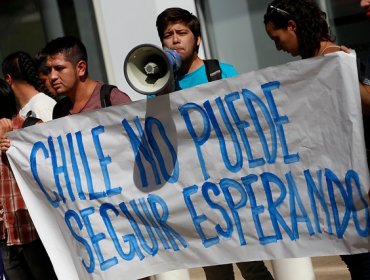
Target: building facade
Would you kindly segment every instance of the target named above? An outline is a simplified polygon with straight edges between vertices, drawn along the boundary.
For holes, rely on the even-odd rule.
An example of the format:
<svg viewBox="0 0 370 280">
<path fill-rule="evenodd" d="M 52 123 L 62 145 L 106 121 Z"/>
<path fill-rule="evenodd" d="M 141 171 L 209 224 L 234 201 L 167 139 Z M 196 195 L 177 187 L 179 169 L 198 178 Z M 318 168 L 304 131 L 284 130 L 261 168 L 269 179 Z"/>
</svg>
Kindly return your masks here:
<svg viewBox="0 0 370 280">
<path fill-rule="evenodd" d="M 126 56 L 131 49 L 140 44 L 149 43 L 160 46 L 155 25 L 155 21 L 158 14 L 167 7 L 178 6 L 189 10 L 198 15 L 202 23 L 203 43 L 199 54 L 205 58 L 215 57 L 223 61 L 234 65 L 241 74 L 250 71 L 287 62 L 293 60 L 290 55 L 276 52 L 274 44 L 266 35 L 263 23 L 263 16 L 270 0 L 233 0 L 229 1 L 217 0 L 139 0 L 132 1 L 112 0 L 0 0 L 0 31 L 1 35 L 0 54 L 2 60 L 8 53 L 18 50 L 23 50 L 35 54 L 50 40 L 59 36 L 72 35 L 79 37 L 87 47 L 89 55 L 89 70 L 93 78 L 102 80 L 116 85 L 130 95 L 133 101 L 144 97 L 135 92 L 128 86 L 123 73 L 123 64 Z M 355 30 L 370 30 L 370 25 L 359 5 L 359 0 L 317 0 L 322 8 L 326 12 L 333 32 L 337 38 L 337 43 L 345 45 L 355 49 L 358 55 L 363 55 L 370 45 L 370 38 Z"/>
</svg>

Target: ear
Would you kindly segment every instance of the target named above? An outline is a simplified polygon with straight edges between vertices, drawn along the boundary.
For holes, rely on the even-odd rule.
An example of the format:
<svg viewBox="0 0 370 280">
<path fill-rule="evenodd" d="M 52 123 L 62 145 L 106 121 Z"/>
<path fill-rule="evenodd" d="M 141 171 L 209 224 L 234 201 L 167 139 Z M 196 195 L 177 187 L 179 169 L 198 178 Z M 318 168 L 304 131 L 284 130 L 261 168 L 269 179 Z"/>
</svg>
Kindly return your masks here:
<svg viewBox="0 0 370 280">
<path fill-rule="evenodd" d="M 201 43 L 201 38 L 202 37 L 198 36 L 197 41 L 197 46 L 199 47 Z"/>
<path fill-rule="evenodd" d="M 296 24 L 294 20 L 289 20 L 287 24 L 287 29 L 292 31 L 296 32 Z"/>
<path fill-rule="evenodd" d="M 78 76 L 80 77 L 84 77 L 86 74 L 87 66 L 86 61 L 82 60 L 81 60 L 77 63 L 76 67 Z"/>
<path fill-rule="evenodd" d="M 10 87 L 12 83 L 12 79 L 10 75 L 8 74 L 7 73 L 4 77 L 4 79 L 8 84 Z"/>
</svg>

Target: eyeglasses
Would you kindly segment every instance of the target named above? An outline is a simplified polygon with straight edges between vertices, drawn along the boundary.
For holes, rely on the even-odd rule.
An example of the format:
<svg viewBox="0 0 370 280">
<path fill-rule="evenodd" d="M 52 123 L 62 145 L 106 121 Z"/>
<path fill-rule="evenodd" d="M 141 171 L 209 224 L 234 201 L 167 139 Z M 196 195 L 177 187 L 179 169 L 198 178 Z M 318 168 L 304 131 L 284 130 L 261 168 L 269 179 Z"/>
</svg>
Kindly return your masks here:
<svg viewBox="0 0 370 280">
<path fill-rule="evenodd" d="M 281 14 L 290 16 L 291 14 L 288 12 L 282 9 L 276 7 L 272 5 L 269 5 L 268 9 L 269 11 L 267 12 L 272 13 L 270 12 L 275 11 Z"/>
</svg>

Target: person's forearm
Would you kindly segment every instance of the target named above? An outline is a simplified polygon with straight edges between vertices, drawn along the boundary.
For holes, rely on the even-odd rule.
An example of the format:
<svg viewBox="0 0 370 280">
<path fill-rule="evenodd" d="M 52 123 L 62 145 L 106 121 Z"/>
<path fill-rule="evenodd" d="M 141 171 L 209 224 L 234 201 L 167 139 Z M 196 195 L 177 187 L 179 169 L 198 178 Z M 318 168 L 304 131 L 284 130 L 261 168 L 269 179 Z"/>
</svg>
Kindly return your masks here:
<svg viewBox="0 0 370 280">
<path fill-rule="evenodd" d="M 360 83 L 360 91 L 362 107 L 362 111 L 364 115 L 370 115 L 370 87 L 369 85 L 365 85 Z"/>
<path fill-rule="evenodd" d="M 2 118 L 1 120 L 0 118 L 0 137 L 2 137 L 8 132 L 12 130 L 12 124 L 11 120 L 6 118 Z"/>
</svg>

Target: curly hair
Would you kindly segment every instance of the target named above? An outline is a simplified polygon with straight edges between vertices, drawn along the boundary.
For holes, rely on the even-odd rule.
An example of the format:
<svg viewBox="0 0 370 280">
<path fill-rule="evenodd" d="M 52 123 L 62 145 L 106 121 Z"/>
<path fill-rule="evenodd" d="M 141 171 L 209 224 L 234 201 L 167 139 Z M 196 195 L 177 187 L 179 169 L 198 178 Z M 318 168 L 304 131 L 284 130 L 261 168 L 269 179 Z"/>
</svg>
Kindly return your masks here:
<svg viewBox="0 0 370 280">
<path fill-rule="evenodd" d="M 17 112 L 17 108 L 15 96 L 10 87 L 6 81 L 2 79 L 0 79 L 0 118 L 6 118 L 11 119 Z"/>
<path fill-rule="evenodd" d="M 12 53 L 5 58 L 2 63 L 2 69 L 3 75 L 11 75 L 12 79 L 20 81 L 24 81 L 33 86 L 36 90 L 44 93 L 50 96 L 52 96 L 51 94 L 39 77 L 37 68 L 34 60 L 31 55 L 25 52 L 21 51 L 16 52 Z"/>
<path fill-rule="evenodd" d="M 289 20 L 293 20 L 296 24 L 296 31 L 299 47 L 299 53 L 302 58 L 306 58 L 313 57 L 320 48 L 320 42 L 325 41 L 334 41 L 335 39 L 331 32 L 328 24 L 326 20 L 326 15 L 319 7 L 315 1 L 311 0 L 273 0 L 268 6 L 267 10 L 264 16 L 264 24 L 267 25 L 267 23 L 272 22 L 277 29 L 283 28 L 287 28 L 288 22 Z"/>
</svg>

